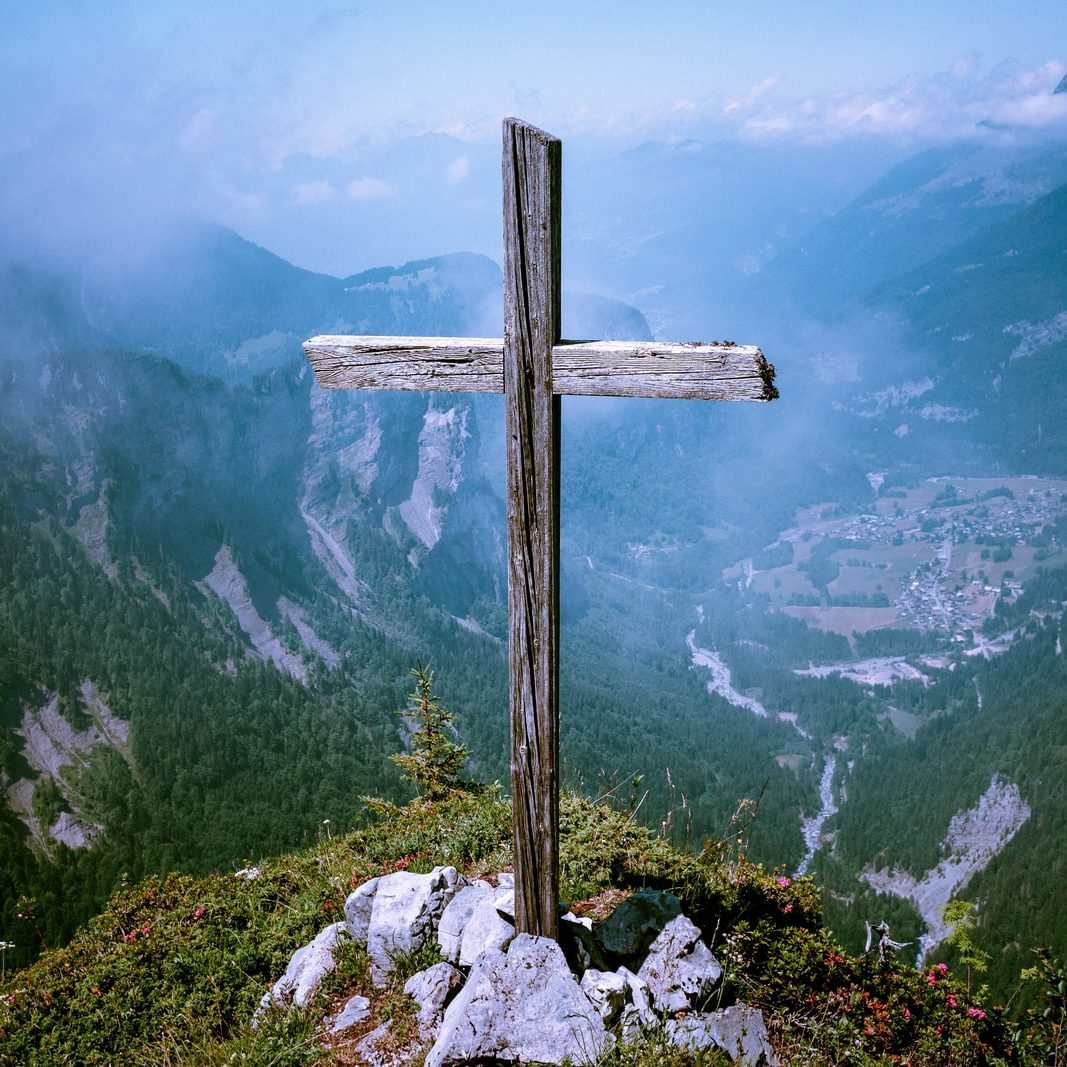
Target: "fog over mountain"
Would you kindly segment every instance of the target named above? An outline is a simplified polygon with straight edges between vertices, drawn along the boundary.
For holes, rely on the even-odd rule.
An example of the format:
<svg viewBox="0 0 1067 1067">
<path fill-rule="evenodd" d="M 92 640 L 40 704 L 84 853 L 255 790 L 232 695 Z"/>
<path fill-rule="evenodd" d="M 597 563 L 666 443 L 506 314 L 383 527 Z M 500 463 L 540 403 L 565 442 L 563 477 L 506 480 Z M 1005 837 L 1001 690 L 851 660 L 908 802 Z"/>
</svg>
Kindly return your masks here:
<svg viewBox="0 0 1067 1067">
<path fill-rule="evenodd" d="M 127 873 L 229 870 L 364 817 L 363 796 L 407 797 L 391 757 L 407 743 L 402 708 L 415 662 L 430 663 L 479 781 L 507 783 L 503 406 L 499 397 L 322 391 L 299 346 L 317 332 L 498 336 L 501 318 L 499 119 L 514 111 L 564 137 L 563 334 L 575 337 L 727 339 L 760 345 L 777 368 L 781 400 L 763 406 L 573 398 L 563 402 L 562 757 L 567 785 L 635 805 L 651 827 L 695 849 L 725 833 L 743 797 L 759 803 L 747 842 L 756 861 L 816 880 L 833 931 L 854 949 L 881 918 L 924 959 L 957 963 L 940 911 L 951 898 L 973 901 L 995 993 L 1006 997 L 1037 942 L 1067 952 L 1067 931 L 1057 909 L 1067 779 L 1063 613 L 1067 598 L 1067 105 L 1063 62 L 1046 53 L 1060 7 L 1028 0 L 1026 17 L 983 9 L 963 31 L 955 4 L 911 3 L 863 18 L 839 4 L 835 33 L 800 7 L 769 14 L 686 3 L 661 14 L 611 8 L 634 84 L 605 75 L 604 7 L 552 13 L 553 39 L 512 34 L 498 4 L 453 14 L 418 2 L 392 14 L 358 5 L 263 6 L 255 18 L 209 5 L 105 5 L 92 17 L 51 2 L 15 14 L 0 73 L 9 104 L 0 120 L 0 926 L 13 964 L 73 935 Z M 22 897 L 36 901 L 37 931 L 19 921 Z"/>
<path fill-rule="evenodd" d="M 563 756 L 568 780 L 590 791 L 644 775 L 644 817 L 690 843 L 721 832 L 740 797 L 763 796 L 751 838 L 754 857 L 815 876 L 839 936 L 858 939 L 865 919 L 886 917 L 928 954 L 944 952 L 936 912 L 952 895 L 980 901 L 979 936 L 999 953 L 995 981 L 1006 990 L 1034 940 L 1058 929 L 1033 851 L 1046 848 L 1066 770 L 1058 761 L 1067 450 L 1059 426 L 1065 395 L 1065 149 L 985 136 L 897 161 L 865 188 L 821 187 L 810 151 L 649 144 L 602 168 L 618 213 L 610 232 L 594 219 L 594 181 L 577 181 L 568 240 L 583 284 L 565 292 L 564 330 L 576 336 L 646 337 L 668 322 L 761 343 L 778 368 L 782 400 L 764 407 L 654 401 L 566 401 L 563 473 Z M 20 894 L 36 896 L 48 938 L 62 938 L 97 908 L 120 872 L 227 867 L 299 841 L 323 820 L 357 819 L 360 794 L 403 795 L 388 756 L 404 742 L 393 720 L 415 660 L 432 661 L 480 779 L 506 780 L 502 407 L 498 398 L 326 392 L 314 385 L 298 344 L 318 331 L 487 334 L 501 321 L 499 265 L 467 251 L 337 277 L 305 271 L 220 226 L 172 223 L 138 246 L 100 241 L 81 256 L 8 247 L 0 285 L 3 332 L 2 534 L 10 567 L 3 593 L 3 923 L 13 925 Z M 767 210 L 740 221 L 715 207 L 744 186 Z M 706 189 L 713 206 L 671 216 L 667 205 L 699 200 Z M 62 881 L 75 886 L 62 912 L 51 904 Z M 860 153 L 850 183 L 879 159 Z M 944 761 L 964 749 L 968 761 L 948 774 Z M 776 187 L 778 169 L 810 179 Z"/>
</svg>

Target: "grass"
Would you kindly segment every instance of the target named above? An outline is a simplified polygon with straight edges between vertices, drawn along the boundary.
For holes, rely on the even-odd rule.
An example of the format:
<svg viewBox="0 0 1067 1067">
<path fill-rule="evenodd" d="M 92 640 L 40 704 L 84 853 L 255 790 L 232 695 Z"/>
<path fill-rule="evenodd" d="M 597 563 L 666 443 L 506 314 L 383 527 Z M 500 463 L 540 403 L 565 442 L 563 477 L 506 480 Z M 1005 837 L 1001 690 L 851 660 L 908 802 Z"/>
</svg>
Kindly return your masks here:
<svg viewBox="0 0 1067 1067">
<path fill-rule="evenodd" d="M 119 889 L 103 912 L 69 944 L 0 983 L 0 1061 L 34 1065 L 127 1063 L 137 1065 L 356 1063 L 351 1046 L 331 1046 L 319 1032 L 321 1018 L 357 992 L 371 999 L 372 1010 L 359 1035 L 391 1020 L 393 1041 L 402 1049 L 416 1035 L 415 1004 L 402 991 L 404 979 L 437 959 L 433 950 L 401 962 L 386 991 L 373 989 L 364 948 L 346 945 L 316 1002 L 303 1011 L 269 1012 L 255 1031 L 249 1023 L 263 993 L 283 972 L 293 951 L 341 915 L 345 897 L 356 885 L 375 875 L 452 863 L 472 877 L 510 867 L 510 812 L 495 794 L 488 792 L 384 810 L 375 825 L 325 839 L 306 851 L 264 862 L 256 880 L 223 875 L 200 879 L 175 874 Z M 708 844 L 701 856 L 680 852 L 611 807 L 568 794 L 561 802 L 561 871 L 563 892 L 575 909 L 600 919 L 633 889 L 648 886 L 670 889 L 682 899 L 685 911 L 706 932 L 725 971 L 722 1004 L 742 999 L 761 1008 L 786 1063 L 994 1064 L 1022 1062 L 1006 1036 L 1006 1025 L 993 1010 L 973 1004 L 951 976 L 890 967 L 847 956 L 822 928 L 816 887 L 749 863 L 736 838 Z M 667 1047 L 660 1031 L 612 1051 L 602 1067 L 728 1063 L 719 1053 L 686 1053 Z"/>
</svg>

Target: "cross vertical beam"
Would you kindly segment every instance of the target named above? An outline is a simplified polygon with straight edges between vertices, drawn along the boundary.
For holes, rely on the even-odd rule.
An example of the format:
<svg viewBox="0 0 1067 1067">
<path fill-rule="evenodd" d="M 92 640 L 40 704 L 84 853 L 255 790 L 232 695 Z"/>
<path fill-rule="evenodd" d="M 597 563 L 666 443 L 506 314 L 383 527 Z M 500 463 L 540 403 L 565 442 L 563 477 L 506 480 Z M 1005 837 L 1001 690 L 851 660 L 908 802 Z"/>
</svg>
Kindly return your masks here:
<svg viewBox="0 0 1067 1067">
<path fill-rule="evenodd" d="M 509 688 L 511 723 L 511 766 L 515 875 L 515 920 L 518 931 L 558 938 L 559 774 L 559 575 L 560 397 L 553 394 L 553 348 L 560 340 L 561 201 L 561 141 L 517 119 L 508 118 L 503 127 L 504 298 L 505 314 L 504 369 L 509 565 Z"/>
</svg>

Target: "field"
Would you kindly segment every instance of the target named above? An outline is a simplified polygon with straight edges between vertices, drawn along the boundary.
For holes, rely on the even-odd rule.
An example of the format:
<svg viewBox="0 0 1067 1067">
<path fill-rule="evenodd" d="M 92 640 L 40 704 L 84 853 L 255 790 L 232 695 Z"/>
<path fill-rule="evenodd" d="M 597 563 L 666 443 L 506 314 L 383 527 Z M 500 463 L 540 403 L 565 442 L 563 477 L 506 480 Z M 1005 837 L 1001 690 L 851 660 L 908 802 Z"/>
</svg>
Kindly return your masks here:
<svg viewBox="0 0 1067 1067">
<path fill-rule="evenodd" d="M 771 605 L 818 628 L 848 636 L 891 626 L 946 632 L 962 640 L 992 615 L 998 598 L 1016 596 L 1021 585 L 1040 567 L 1061 564 L 1067 559 L 1059 523 L 1067 516 L 1067 480 L 1029 478 L 963 478 L 939 477 L 912 487 L 882 486 L 866 507 L 849 513 L 832 501 L 799 510 L 794 524 L 763 550 L 724 569 L 724 580 L 768 597 Z"/>
</svg>

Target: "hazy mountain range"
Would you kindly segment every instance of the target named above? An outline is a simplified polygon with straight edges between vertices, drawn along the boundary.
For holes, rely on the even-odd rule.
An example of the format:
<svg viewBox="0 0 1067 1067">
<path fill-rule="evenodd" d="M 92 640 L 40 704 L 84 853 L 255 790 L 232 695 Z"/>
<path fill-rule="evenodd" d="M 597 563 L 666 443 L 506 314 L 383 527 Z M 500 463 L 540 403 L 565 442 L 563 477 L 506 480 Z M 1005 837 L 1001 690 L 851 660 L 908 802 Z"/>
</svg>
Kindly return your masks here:
<svg viewBox="0 0 1067 1067">
<path fill-rule="evenodd" d="M 632 300 L 566 293 L 563 331 L 572 336 L 730 335 L 762 345 L 778 368 L 782 400 L 766 407 L 610 400 L 568 403 L 564 426 L 563 755 L 567 777 L 592 792 L 643 775 L 644 817 L 694 844 L 723 831 L 740 797 L 763 795 L 751 838 L 755 857 L 790 870 L 806 864 L 827 886 L 831 918 L 848 937 L 884 913 L 908 936 L 931 929 L 922 901 L 877 879 L 897 866 L 920 882 L 978 821 L 979 877 L 948 888 L 980 903 L 980 932 L 997 952 L 1002 987 L 1039 934 L 1063 947 L 1067 932 L 1048 906 L 1034 852 L 1060 849 L 1056 805 L 1067 780 L 1062 733 L 1062 564 L 1067 305 L 1067 148 L 959 145 L 904 160 L 842 208 L 797 159 L 791 196 L 771 177 L 791 161 L 765 156 L 746 178 L 751 153 L 689 145 L 648 146 L 619 161 L 613 194 L 624 221 L 610 239 L 583 228 L 581 182 L 567 246 L 580 287 Z M 502 406 L 498 398 L 325 392 L 315 386 L 298 344 L 319 332 L 499 334 L 500 270 L 491 260 L 466 252 L 336 278 L 304 271 L 222 229 L 189 224 L 139 252 L 53 260 L 9 255 L 0 269 L 0 542 L 5 560 L 0 597 L 0 876 L 3 932 L 14 933 L 20 894 L 34 895 L 48 939 L 67 937 L 125 873 L 237 865 L 315 834 L 323 820 L 355 820 L 363 794 L 403 795 L 389 755 L 403 743 L 398 718 L 416 659 L 432 663 L 479 778 L 506 781 Z M 713 206 L 742 183 L 768 190 L 763 209 L 733 220 Z M 879 681 L 810 670 L 876 657 L 904 664 Z M 682 226 L 669 223 L 666 208 L 683 196 L 696 205 Z M 992 835 L 987 808 L 1013 829 Z M 1044 476 L 1036 495 L 1016 476 Z"/>
</svg>

